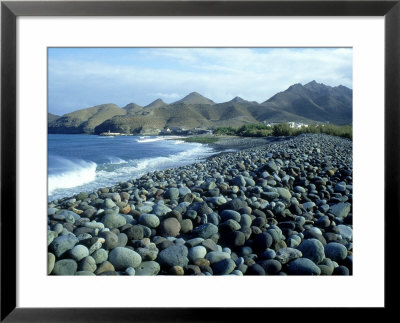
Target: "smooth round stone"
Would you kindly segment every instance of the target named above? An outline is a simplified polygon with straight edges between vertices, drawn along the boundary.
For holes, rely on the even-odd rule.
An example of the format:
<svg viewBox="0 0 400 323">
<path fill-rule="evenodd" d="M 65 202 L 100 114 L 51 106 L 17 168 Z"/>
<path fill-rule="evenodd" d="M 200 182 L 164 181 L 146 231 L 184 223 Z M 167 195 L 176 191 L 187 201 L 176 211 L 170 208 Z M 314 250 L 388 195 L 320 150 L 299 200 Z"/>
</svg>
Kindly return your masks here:
<svg viewBox="0 0 400 323">
<path fill-rule="evenodd" d="M 242 214 L 239 222 L 242 227 L 250 227 L 252 222 L 252 220 L 250 216 L 251 215 L 246 214 Z"/>
<path fill-rule="evenodd" d="M 158 216 L 153 214 L 141 214 L 139 218 L 139 223 L 150 228 L 157 228 L 160 224 L 160 220 Z"/>
<path fill-rule="evenodd" d="M 332 275 L 334 269 L 332 266 L 332 268 L 326 265 L 320 264 L 317 266 L 320 268 L 321 272 L 320 276 L 321 275 Z"/>
<path fill-rule="evenodd" d="M 184 233 L 188 233 L 192 231 L 193 229 L 193 222 L 189 219 L 185 219 L 183 220 L 182 220 L 180 224 L 181 224 L 181 232 Z"/>
<path fill-rule="evenodd" d="M 226 232 L 230 232 L 240 230 L 241 228 L 240 224 L 236 221 L 231 219 L 228 219 L 228 220 L 224 222 L 219 225 L 219 230 L 221 233 Z"/>
<path fill-rule="evenodd" d="M 127 224 L 130 224 L 135 225 L 137 222 L 133 217 L 132 215 L 128 214 L 121 214 L 125 219 Z"/>
<path fill-rule="evenodd" d="M 346 191 L 346 183 L 344 182 L 338 182 L 334 187 L 334 191 L 337 192 L 342 193 Z"/>
<path fill-rule="evenodd" d="M 215 205 L 218 205 L 219 206 L 224 204 L 228 201 L 222 196 L 218 196 L 214 197 L 211 197 L 207 200 L 210 202 Z"/>
<path fill-rule="evenodd" d="M 231 275 L 242 276 L 243 276 L 243 273 L 239 270 L 234 270 L 231 274 Z"/>
<path fill-rule="evenodd" d="M 239 175 L 232 179 L 232 185 L 235 185 L 241 187 L 246 185 L 246 182 L 243 176 L 241 175 Z"/>
<path fill-rule="evenodd" d="M 95 261 L 96 264 L 100 264 L 107 260 L 108 258 L 108 251 L 104 250 L 106 249 L 101 248 L 93 252 L 91 256 L 92 256 Z"/>
<path fill-rule="evenodd" d="M 188 257 L 191 262 L 192 262 L 196 259 L 205 257 L 207 253 L 207 249 L 203 246 L 196 246 L 191 248 L 190 248 L 188 252 Z"/>
<path fill-rule="evenodd" d="M 351 208 L 351 204 L 349 203 L 345 203 L 341 202 L 330 206 L 330 207 L 329 211 L 337 217 L 341 219 L 345 218 L 348 214 L 349 213 Z"/>
<path fill-rule="evenodd" d="M 346 257 L 342 262 L 342 264 L 348 268 L 349 270 L 350 276 L 352 273 L 353 263 L 353 259 L 352 255 L 350 255 Z"/>
<path fill-rule="evenodd" d="M 113 249 L 118 246 L 118 236 L 114 232 L 108 231 L 104 231 L 99 234 L 99 236 L 105 239 L 105 241 L 102 246 L 104 249 L 109 250 Z"/>
<path fill-rule="evenodd" d="M 277 260 L 273 259 L 268 259 L 270 260 L 264 260 L 259 262 L 259 264 L 264 270 L 266 275 L 275 275 L 277 274 L 281 271 L 282 267 L 281 263 Z"/>
<path fill-rule="evenodd" d="M 204 239 L 208 239 L 209 238 L 218 232 L 218 227 L 215 225 L 211 223 L 206 223 L 194 229 L 193 232 L 194 233 L 199 237 L 200 237 Z"/>
<path fill-rule="evenodd" d="M 320 264 L 320 265 L 324 265 L 330 268 L 331 268 L 332 272 L 334 270 L 335 266 L 333 261 L 329 258 L 325 258 Z"/>
<path fill-rule="evenodd" d="M 243 264 L 244 262 L 244 258 L 243 257 L 239 257 L 236 261 L 236 265 L 238 266 Z"/>
<path fill-rule="evenodd" d="M 113 199 L 107 198 L 104 201 L 103 206 L 101 206 L 105 209 L 110 209 L 116 206 L 115 202 L 113 201 L 111 200 Z"/>
<path fill-rule="evenodd" d="M 288 247 L 295 248 L 301 243 L 301 239 L 299 236 L 300 240 L 300 241 L 294 238 L 294 236 L 292 236 L 288 238 L 286 242 Z"/>
<path fill-rule="evenodd" d="M 229 209 L 237 211 L 244 207 L 246 207 L 248 206 L 246 202 L 239 198 L 235 198 L 229 201 L 225 204 L 223 206 L 224 209 Z"/>
<path fill-rule="evenodd" d="M 263 267 L 261 265 L 257 264 L 252 264 L 254 265 L 249 266 L 246 272 L 246 275 L 265 275 L 265 271 Z"/>
<path fill-rule="evenodd" d="M 205 240 L 202 238 L 194 238 L 186 241 L 186 245 L 191 248 L 196 246 L 203 242 Z"/>
<path fill-rule="evenodd" d="M 126 246 L 128 242 L 128 238 L 126 234 L 124 233 L 120 233 L 116 236 L 118 236 L 118 245 L 116 245 L 120 247 L 124 247 Z"/>
<path fill-rule="evenodd" d="M 218 251 L 218 247 L 216 243 L 211 239 L 208 239 L 204 240 L 203 238 L 203 242 L 202 240 L 201 245 L 205 247 L 208 251 Z"/>
<path fill-rule="evenodd" d="M 349 269 L 346 267 L 342 265 L 337 267 L 336 267 L 333 272 L 333 275 L 346 275 L 346 276 L 350 274 Z"/>
<path fill-rule="evenodd" d="M 115 269 L 113 265 L 108 261 L 104 261 L 104 262 L 100 264 L 95 272 L 96 275 L 99 275 L 105 272 L 110 272 L 115 271 Z"/>
<path fill-rule="evenodd" d="M 285 204 L 279 201 L 277 201 L 273 209 L 276 214 L 279 214 L 284 212 L 285 208 Z"/>
<path fill-rule="evenodd" d="M 145 204 L 144 205 L 138 206 L 137 205 L 136 209 L 138 212 L 146 214 L 152 212 L 153 208 L 153 205 Z"/>
<path fill-rule="evenodd" d="M 139 266 L 142 261 L 142 259 L 138 253 L 130 249 L 122 247 L 115 247 L 109 254 L 108 260 L 112 263 L 116 270 L 123 270 L 129 267 L 135 268 Z"/>
<path fill-rule="evenodd" d="M 277 187 L 276 190 L 280 197 L 285 200 L 290 201 L 290 200 L 292 196 L 290 192 L 286 189 L 281 187 Z"/>
<path fill-rule="evenodd" d="M 346 258 L 348 253 L 347 248 L 343 245 L 339 243 L 333 242 L 329 242 L 325 247 L 325 255 L 332 260 L 338 262 L 340 262 Z"/>
<path fill-rule="evenodd" d="M 171 275 L 176 275 L 180 276 L 184 275 L 184 271 L 183 267 L 179 266 L 174 266 L 170 268 L 169 267 L 168 273 Z"/>
<path fill-rule="evenodd" d="M 52 273 L 55 275 L 73 275 L 76 273 L 78 265 L 77 264 L 75 260 L 71 259 L 63 259 L 56 262 L 55 263 L 54 268 Z"/>
<path fill-rule="evenodd" d="M 326 245 L 326 241 L 323 235 L 320 234 L 313 230 L 306 229 L 303 233 L 302 233 L 305 239 L 314 239 L 318 240 L 324 245 Z"/>
<path fill-rule="evenodd" d="M 297 258 L 289 263 L 287 268 L 288 270 L 288 274 L 293 275 L 318 275 L 322 274 L 320 269 L 314 262 L 307 258 Z"/>
<path fill-rule="evenodd" d="M 319 235 L 322 235 L 323 234 L 321 230 L 320 229 L 316 227 L 312 227 L 311 230 L 312 231 Z"/>
<path fill-rule="evenodd" d="M 170 217 L 172 218 L 168 218 L 162 221 L 160 226 L 161 234 L 166 237 L 176 237 L 179 233 L 181 229 L 181 226 L 179 222 L 176 218 Z"/>
<path fill-rule="evenodd" d="M 225 275 L 229 274 L 235 269 L 236 265 L 234 261 L 232 259 L 228 258 L 229 259 L 224 259 L 220 261 L 216 262 L 212 264 L 213 273 L 216 275 Z"/>
<path fill-rule="evenodd" d="M 57 232 L 55 233 L 60 234 L 62 232 L 63 228 L 62 224 L 60 223 L 58 223 L 54 225 L 52 229 L 52 231 Z"/>
<path fill-rule="evenodd" d="M 89 256 L 89 250 L 86 246 L 82 245 L 76 245 L 69 251 L 71 258 L 75 259 L 78 262 L 82 259 L 88 256 Z"/>
<path fill-rule="evenodd" d="M 316 264 L 318 264 L 325 258 L 324 247 L 322 243 L 319 240 L 315 239 L 306 239 L 298 246 L 298 250 L 300 250 L 304 258 L 307 258 L 311 260 Z"/>
<path fill-rule="evenodd" d="M 233 247 L 239 247 L 244 245 L 246 240 L 246 237 L 244 233 L 240 231 L 235 231 L 227 234 L 224 239 L 228 244 L 229 245 Z"/>
<path fill-rule="evenodd" d="M 135 276 L 136 272 L 134 268 L 130 267 L 128 267 L 125 271 L 126 274 L 130 276 Z"/>
<path fill-rule="evenodd" d="M 193 264 L 199 266 L 199 267 L 204 266 L 210 266 L 210 262 L 207 259 L 203 258 L 198 258 L 193 261 Z"/>
<path fill-rule="evenodd" d="M 261 259 L 266 259 L 264 260 L 273 259 L 276 257 L 276 253 L 275 250 L 271 249 L 266 249 L 260 256 Z"/>
<path fill-rule="evenodd" d="M 96 263 L 93 257 L 92 256 L 88 256 L 84 258 L 79 262 L 79 270 L 82 271 L 87 271 L 94 272 L 97 268 Z"/>
<path fill-rule="evenodd" d="M 269 161 L 266 165 L 265 163 L 264 167 L 269 173 L 277 173 L 278 171 L 278 169 L 276 164 L 273 160 L 271 161 Z"/>
<path fill-rule="evenodd" d="M 306 220 L 305 217 L 301 216 L 296 216 L 295 221 L 301 226 L 303 226 L 304 225 Z"/>
<path fill-rule="evenodd" d="M 48 245 L 50 245 L 58 235 L 57 232 L 53 231 L 48 231 L 47 237 L 48 239 L 47 238 L 48 242 Z"/>
<path fill-rule="evenodd" d="M 274 240 L 270 233 L 266 232 L 262 232 L 262 233 L 256 235 L 254 239 L 254 247 L 257 249 L 261 250 L 265 250 L 268 248 L 270 248 Z"/>
<path fill-rule="evenodd" d="M 48 253 L 48 275 L 50 275 L 54 268 L 56 258 L 55 258 L 54 254 L 53 254 L 49 252 Z"/>
<path fill-rule="evenodd" d="M 245 176 L 243 177 L 246 183 L 246 186 L 255 186 L 256 183 L 255 182 L 251 177 Z"/>
<path fill-rule="evenodd" d="M 164 205 L 157 204 L 153 207 L 152 211 L 156 216 L 160 216 L 161 217 L 167 214 L 172 211 L 170 208 Z"/>
<path fill-rule="evenodd" d="M 144 248 L 140 248 L 136 249 L 136 251 L 141 257 L 143 261 L 151 261 L 156 259 L 158 254 L 158 250 L 157 247 L 153 246 L 151 246 Z"/>
<path fill-rule="evenodd" d="M 54 241 L 50 244 L 50 248 L 53 252 L 57 258 L 61 257 L 64 253 L 71 249 L 79 242 L 78 238 L 74 235 L 70 233 L 70 234 L 59 236 L 53 240 Z"/>
<path fill-rule="evenodd" d="M 230 248 L 226 247 L 225 246 L 222 250 L 222 251 L 227 253 L 232 254 L 232 252 Z"/>
<path fill-rule="evenodd" d="M 58 210 L 57 208 L 48 208 L 48 216 L 50 216 L 55 215 Z"/>
<path fill-rule="evenodd" d="M 217 226 L 218 224 L 219 226 L 219 218 L 217 213 L 213 212 L 207 215 L 207 222 L 210 223 L 211 223 Z"/>
<path fill-rule="evenodd" d="M 230 219 L 233 220 L 237 221 L 235 222 L 240 222 L 241 218 L 241 214 L 239 212 L 232 210 L 223 210 L 220 215 L 222 221 L 226 221 Z"/>
<path fill-rule="evenodd" d="M 158 255 L 157 260 L 162 267 L 170 268 L 171 267 L 177 266 L 184 267 L 188 265 L 189 259 L 187 258 L 188 254 L 188 250 L 186 246 L 180 245 L 173 245 L 159 252 Z"/>
<path fill-rule="evenodd" d="M 314 202 L 307 202 L 302 204 L 304 209 L 307 210 L 311 210 L 316 206 Z"/>
<path fill-rule="evenodd" d="M 186 195 L 191 193 L 191 190 L 187 187 L 181 187 L 177 190 L 179 190 L 179 194 L 182 198 L 183 197 Z"/>
<path fill-rule="evenodd" d="M 279 194 L 276 192 L 273 191 L 269 192 L 262 192 L 261 195 L 262 198 L 267 200 L 270 201 L 274 200 L 279 197 Z"/>
<path fill-rule="evenodd" d="M 110 229 L 111 230 L 115 228 L 118 228 L 126 224 L 126 220 L 122 215 L 115 213 L 110 213 L 112 214 L 108 214 L 103 217 L 102 221 L 105 227 Z"/>
<path fill-rule="evenodd" d="M 301 193 L 305 193 L 306 191 L 306 189 L 300 186 L 295 186 L 293 190 L 296 192 Z"/>
<path fill-rule="evenodd" d="M 124 231 L 124 232 L 127 236 L 129 240 L 142 240 L 144 237 L 144 227 L 139 225 L 133 225 L 133 226 Z"/>
<path fill-rule="evenodd" d="M 207 254 L 205 258 L 210 261 L 211 264 L 213 264 L 220 261 L 224 259 L 229 259 L 231 258 L 230 254 L 225 252 L 219 251 L 212 251 L 208 253 Z"/>
<path fill-rule="evenodd" d="M 299 250 L 292 248 L 288 247 L 290 248 L 282 248 L 277 251 L 276 256 L 276 260 L 278 260 L 281 264 L 285 264 L 294 259 L 302 257 L 302 252 Z"/>
<path fill-rule="evenodd" d="M 160 266 L 157 262 L 153 261 L 143 261 L 135 270 L 136 276 L 154 276 L 158 274 L 160 270 Z"/>
<path fill-rule="evenodd" d="M 316 225 L 320 227 L 325 228 L 329 227 L 331 222 L 330 221 L 329 217 L 325 215 L 321 217 L 317 220 Z"/>
<path fill-rule="evenodd" d="M 324 204 L 319 206 L 319 210 L 324 213 L 327 213 L 328 212 L 330 208 L 328 204 Z"/>
<path fill-rule="evenodd" d="M 82 226 L 93 229 L 96 229 L 101 230 L 105 228 L 104 224 L 100 222 L 93 221 L 91 222 L 86 222 L 82 224 Z"/>
<path fill-rule="evenodd" d="M 353 231 L 349 226 L 341 224 L 340 224 L 336 226 L 337 229 L 339 234 L 345 239 L 349 241 L 351 241 L 353 236 Z"/>
<path fill-rule="evenodd" d="M 171 200 L 177 200 L 179 197 L 179 189 L 177 188 L 170 188 L 164 193 L 164 197 Z"/>
</svg>

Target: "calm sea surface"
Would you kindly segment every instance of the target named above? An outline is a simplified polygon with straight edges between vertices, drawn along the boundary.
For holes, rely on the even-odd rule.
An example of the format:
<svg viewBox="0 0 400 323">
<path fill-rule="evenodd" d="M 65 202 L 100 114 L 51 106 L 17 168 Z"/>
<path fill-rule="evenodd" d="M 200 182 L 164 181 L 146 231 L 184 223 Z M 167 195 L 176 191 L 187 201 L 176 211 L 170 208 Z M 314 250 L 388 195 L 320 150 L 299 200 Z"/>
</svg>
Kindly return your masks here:
<svg viewBox="0 0 400 323">
<path fill-rule="evenodd" d="M 80 192 L 89 192 L 101 187 L 112 186 L 121 181 L 126 181 L 140 176 L 150 171 L 159 170 L 186 165 L 201 160 L 215 153 L 209 146 L 196 143 L 186 143 L 178 139 L 168 140 L 164 137 L 148 136 L 144 137 L 134 136 L 118 136 L 112 137 L 89 135 L 72 135 L 48 134 L 48 200 L 52 201 L 59 198 L 71 196 Z"/>
</svg>

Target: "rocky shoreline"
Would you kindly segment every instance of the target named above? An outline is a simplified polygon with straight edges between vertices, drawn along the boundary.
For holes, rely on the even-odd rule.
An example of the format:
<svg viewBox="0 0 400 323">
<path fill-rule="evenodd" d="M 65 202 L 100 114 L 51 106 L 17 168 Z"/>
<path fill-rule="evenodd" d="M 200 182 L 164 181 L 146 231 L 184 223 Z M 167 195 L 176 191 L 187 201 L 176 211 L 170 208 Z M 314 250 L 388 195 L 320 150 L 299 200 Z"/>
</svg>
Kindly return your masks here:
<svg viewBox="0 0 400 323">
<path fill-rule="evenodd" d="M 212 144 L 222 150 L 229 148 L 240 151 L 215 155 L 200 163 L 146 174 L 140 178 L 126 181 L 114 186 L 57 200 L 48 204 L 48 274 L 53 275 L 300 275 L 352 275 L 352 140 L 317 134 L 309 134 L 291 138 L 259 139 L 234 138 Z"/>
</svg>

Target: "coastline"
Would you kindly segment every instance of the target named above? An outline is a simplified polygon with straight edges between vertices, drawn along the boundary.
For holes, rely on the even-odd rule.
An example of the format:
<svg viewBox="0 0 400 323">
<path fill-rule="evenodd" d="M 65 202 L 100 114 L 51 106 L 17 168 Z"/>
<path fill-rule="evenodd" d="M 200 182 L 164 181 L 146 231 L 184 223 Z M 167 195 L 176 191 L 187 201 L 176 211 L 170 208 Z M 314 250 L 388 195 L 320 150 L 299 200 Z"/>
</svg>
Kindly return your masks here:
<svg viewBox="0 0 400 323">
<path fill-rule="evenodd" d="M 279 138 L 225 137 L 209 145 L 219 153 L 209 157 L 205 161 L 181 167 L 148 173 L 138 178 L 106 188 L 61 199 L 56 203 L 49 203 L 48 222 L 49 274 L 64 275 L 183 275 L 243 275 L 288 274 L 293 275 L 352 274 L 352 186 L 351 141 L 325 135 L 302 135 L 298 137 Z"/>
</svg>

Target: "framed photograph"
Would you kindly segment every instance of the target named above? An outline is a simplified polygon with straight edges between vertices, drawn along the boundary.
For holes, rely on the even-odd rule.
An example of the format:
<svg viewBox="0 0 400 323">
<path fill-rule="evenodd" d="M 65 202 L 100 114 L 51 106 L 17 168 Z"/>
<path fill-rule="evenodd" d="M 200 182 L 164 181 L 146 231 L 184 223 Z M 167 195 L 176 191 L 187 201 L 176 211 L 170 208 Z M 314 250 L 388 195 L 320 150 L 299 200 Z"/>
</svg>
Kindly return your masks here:
<svg viewBox="0 0 400 323">
<path fill-rule="evenodd" d="M 2 1 L 1 14 L 1 320 L 6 322 L 33 321 L 186 321 L 234 321 L 239 310 L 273 311 L 308 308 L 370 308 L 391 309 L 394 304 L 389 295 L 396 281 L 392 255 L 397 253 L 395 238 L 399 233 L 397 209 L 399 169 L 398 137 L 400 77 L 400 1 L 37 1 Z M 240 152 L 243 163 L 230 159 L 229 151 L 250 147 L 249 154 Z M 210 146 L 228 152 L 206 163 L 208 155 L 216 153 Z M 229 135 L 242 135 L 248 139 L 222 139 Z M 182 166 L 178 175 L 168 169 Z M 288 142 L 279 136 L 294 136 Z"/>
</svg>

